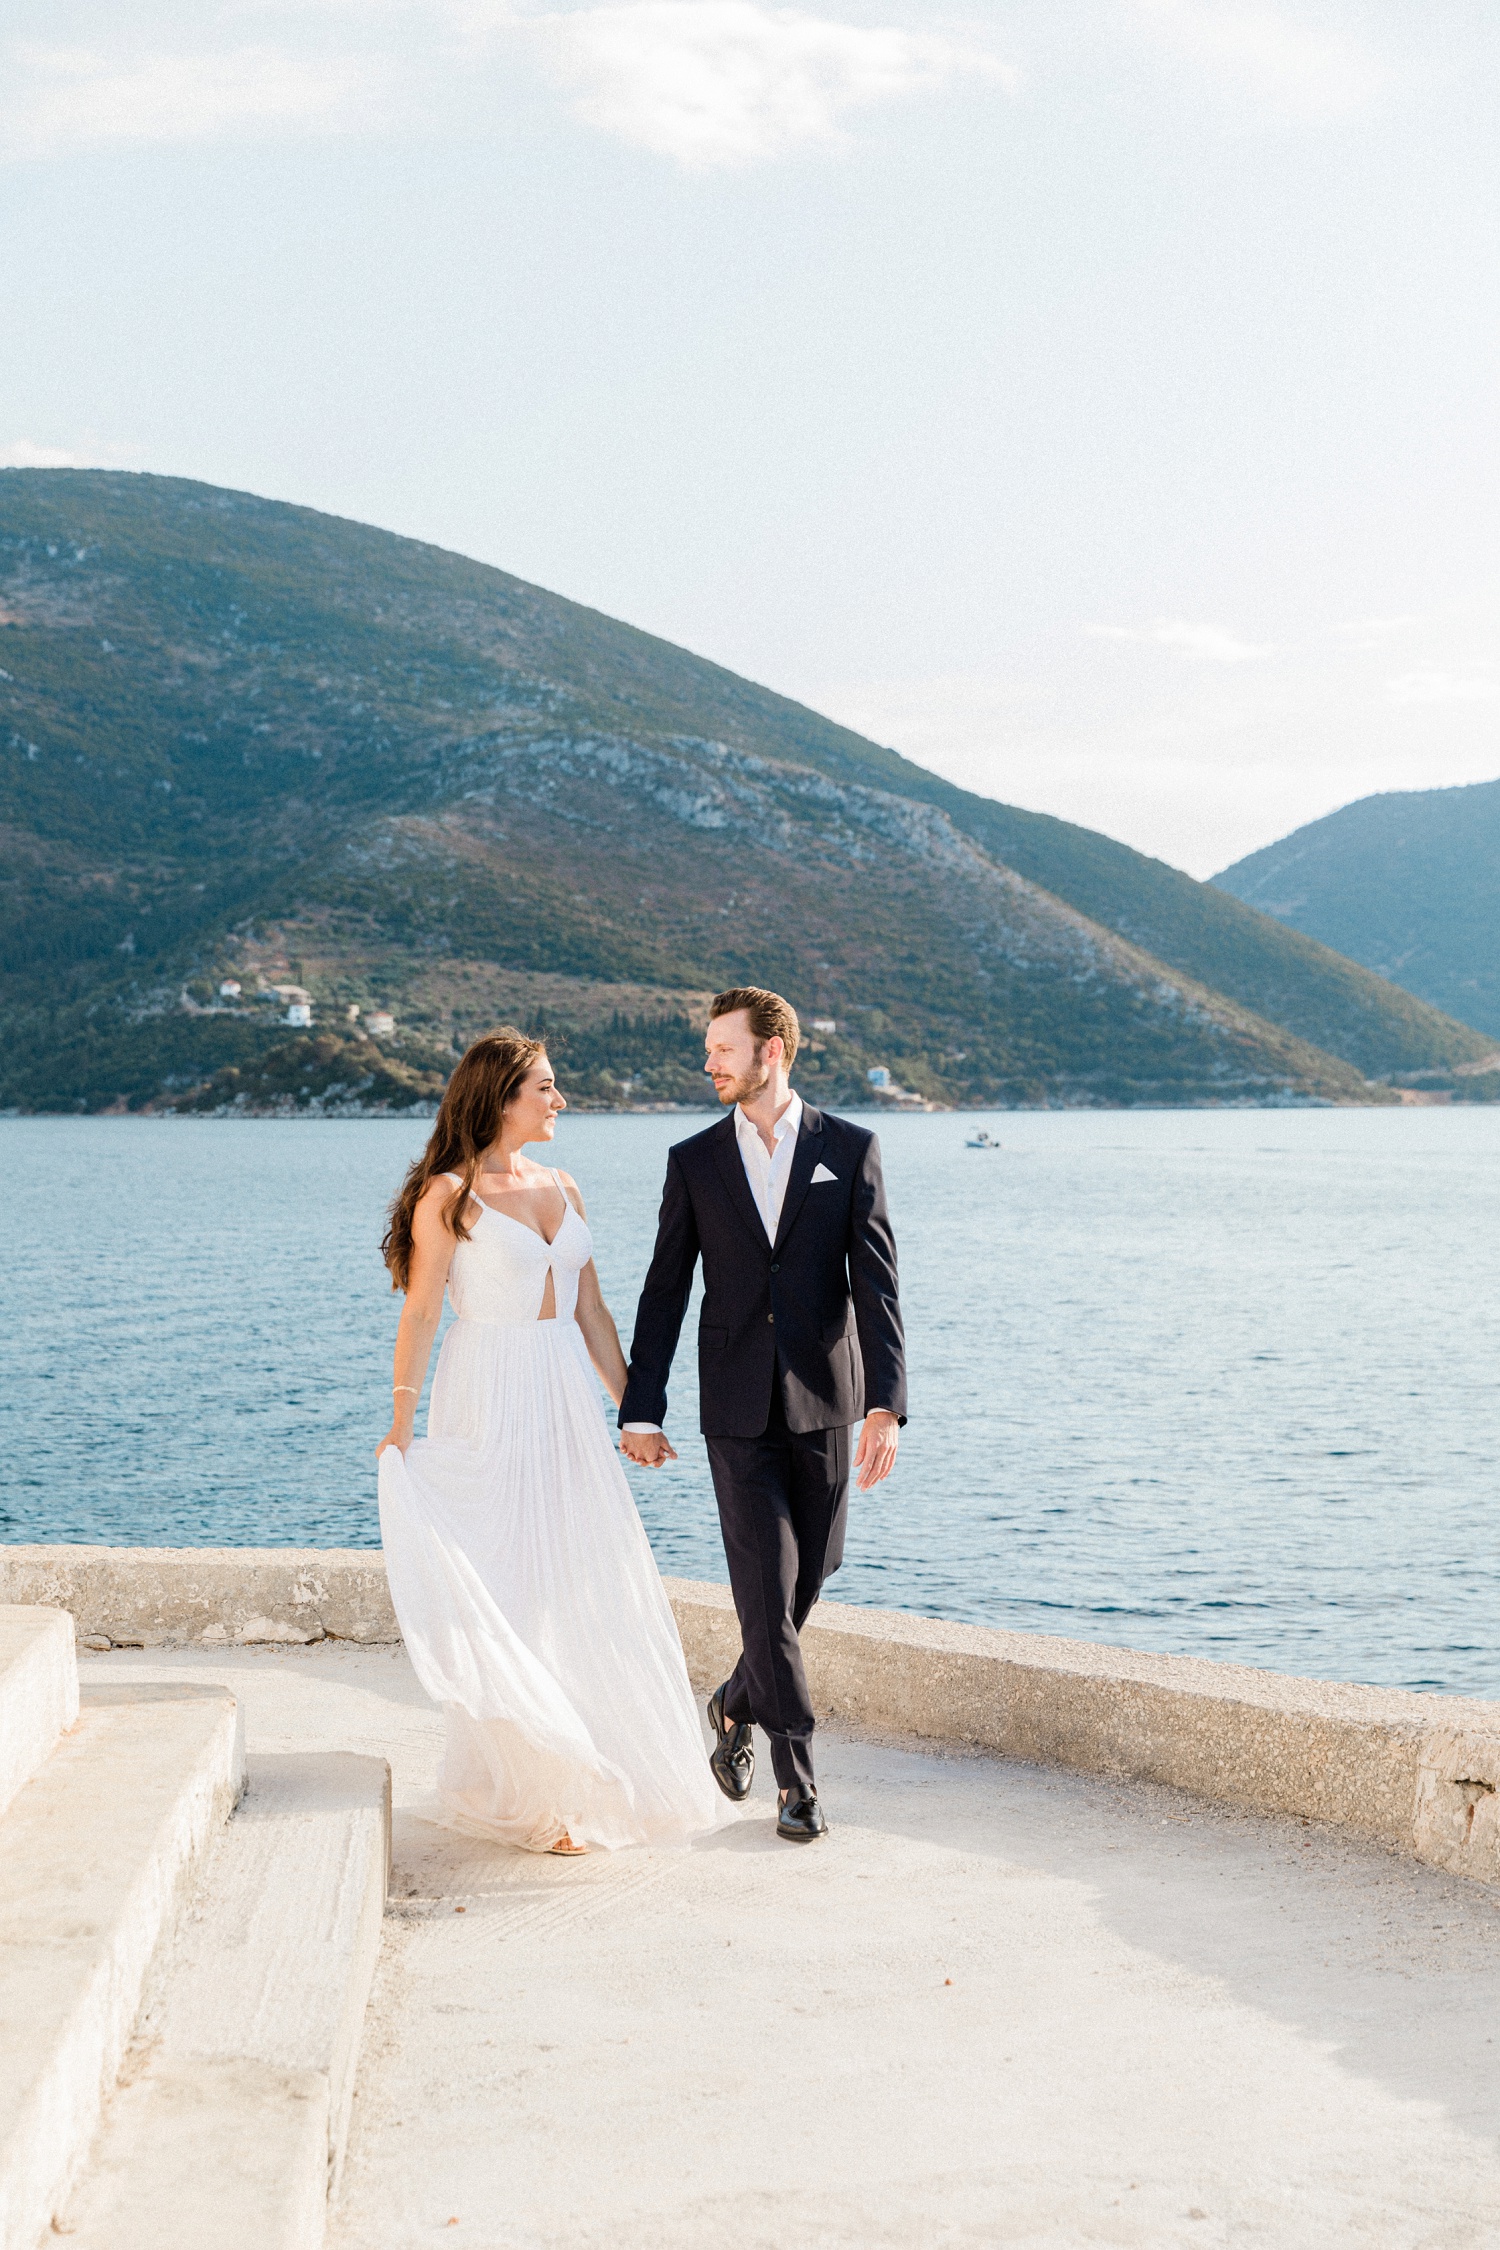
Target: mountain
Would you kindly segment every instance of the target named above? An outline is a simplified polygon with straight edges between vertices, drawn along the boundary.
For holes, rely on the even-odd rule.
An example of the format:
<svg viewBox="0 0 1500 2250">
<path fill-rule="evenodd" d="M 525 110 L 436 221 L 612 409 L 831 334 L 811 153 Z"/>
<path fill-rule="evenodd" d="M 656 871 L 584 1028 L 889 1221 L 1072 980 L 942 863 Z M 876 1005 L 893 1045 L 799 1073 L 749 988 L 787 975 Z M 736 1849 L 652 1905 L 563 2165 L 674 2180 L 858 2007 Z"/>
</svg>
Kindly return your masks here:
<svg viewBox="0 0 1500 2250">
<path fill-rule="evenodd" d="M 497 570 L 366 526 L 183 480 L 93 471 L 7 471 L 0 477 L 0 1103 L 13 1108 L 399 1106 L 431 1100 L 462 1042 L 503 1014 L 542 1024 L 574 1095 L 598 1103 L 702 1100 L 700 1022 L 713 988 L 749 978 L 783 988 L 818 1032 L 800 1078 L 814 1099 L 868 1098 L 872 1066 L 926 1099 L 973 1103 L 1370 1100 L 1368 1079 L 1463 1065 L 1485 1049 L 1477 1035 L 1264 915 L 1090 832 L 974 797 L 764 688 Z M 284 1020 L 305 997 L 311 1026 Z"/>
<path fill-rule="evenodd" d="M 1235 864 L 1213 879 L 1217 886 L 1256 909 L 1340 951 L 1495 1040 L 1500 1040 L 1500 781 L 1462 787 L 1379 794 L 1357 801 Z"/>
</svg>

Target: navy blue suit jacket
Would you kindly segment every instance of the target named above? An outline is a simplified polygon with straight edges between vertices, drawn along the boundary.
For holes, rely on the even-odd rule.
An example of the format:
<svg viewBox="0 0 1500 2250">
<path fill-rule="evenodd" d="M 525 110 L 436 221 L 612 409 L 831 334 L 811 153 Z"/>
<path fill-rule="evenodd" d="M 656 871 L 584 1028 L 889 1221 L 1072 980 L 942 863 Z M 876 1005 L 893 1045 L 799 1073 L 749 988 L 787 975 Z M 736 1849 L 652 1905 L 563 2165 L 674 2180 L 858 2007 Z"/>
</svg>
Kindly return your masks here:
<svg viewBox="0 0 1500 2250">
<path fill-rule="evenodd" d="M 665 1423 L 668 1379 L 700 1254 L 706 1283 L 698 1337 L 702 1432 L 712 1437 L 756 1437 L 766 1429 L 776 1366 L 780 1362 L 787 1425 L 796 1432 L 847 1426 L 875 1407 L 906 1417 L 906 1383 L 895 1247 L 887 1213 L 878 1141 L 868 1129 L 804 1105 L 775 1244 L 770 1243 L 746 1178 L 732 1114 L 670 1150 L 655 1250 L 640 1299 L 620 1422 Z M 834 1178 L 812 1183 L 820 1165 Z"/>
</svg>

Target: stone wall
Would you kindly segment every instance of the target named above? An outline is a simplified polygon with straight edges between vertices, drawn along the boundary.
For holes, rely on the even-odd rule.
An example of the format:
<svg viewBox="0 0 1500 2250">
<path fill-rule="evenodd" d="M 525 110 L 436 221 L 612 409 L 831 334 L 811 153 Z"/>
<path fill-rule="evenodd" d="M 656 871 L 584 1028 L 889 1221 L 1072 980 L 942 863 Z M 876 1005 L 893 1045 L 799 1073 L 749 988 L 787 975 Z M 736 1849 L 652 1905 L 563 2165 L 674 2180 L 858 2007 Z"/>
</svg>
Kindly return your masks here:
<svg viewBox="0 0 1500 2250">
<path fill-rule="evenodd" d="M 851 1727 L 895 1731 L 1075 1770 L 1163 1783 L 1224 1804 L 1336 1823 L 1459 1874 L 1500 1882 L 1500 1704 L 1298 1679 L 1244 1667 L 968 1626 L 823 1602 L 802 1637 L 818 1711 Z M 0 1547 L 0 1603 L 41 1603 L 72 1612 L 85 1647 L 310 1643 L 332 1638 L 368 1645 L 400 1638 L 378 1550 L 117 1549 L 79 1546 Z M 692 1675 L 705 1686 L 726 1676 L 738 1651 L 738 1632 L 727 1587 L 667 1581 Z"/>
<path fill-rule="evenodd" d="M 400 1640 L 379 1550 L 198 1548 L 164 1549 L 66 1545 L 0 1546 L 0 1603 L 45 1603 L 71 1612 L 82 1645 L 136 1647 L 271 1643 L 298 1645 L 334 1637 L 366 1645 Z"/>
</svg>

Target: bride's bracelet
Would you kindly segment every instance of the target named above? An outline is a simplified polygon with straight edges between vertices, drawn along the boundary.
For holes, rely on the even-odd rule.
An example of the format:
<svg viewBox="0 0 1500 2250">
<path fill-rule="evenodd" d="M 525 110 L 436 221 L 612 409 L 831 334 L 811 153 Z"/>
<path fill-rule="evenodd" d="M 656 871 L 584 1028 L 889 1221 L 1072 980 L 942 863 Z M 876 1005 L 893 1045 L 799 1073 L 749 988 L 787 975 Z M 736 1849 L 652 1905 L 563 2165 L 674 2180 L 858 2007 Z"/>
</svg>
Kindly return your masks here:
<svg viewBox="0 0 1500 2250">
<path fill-rule="evenodd" d="M 392 1386 L 394 1393 L 407 1392 L 415 1396 L 420 1395 L 419 1387 L 396 1384 Z"/>
</svg>

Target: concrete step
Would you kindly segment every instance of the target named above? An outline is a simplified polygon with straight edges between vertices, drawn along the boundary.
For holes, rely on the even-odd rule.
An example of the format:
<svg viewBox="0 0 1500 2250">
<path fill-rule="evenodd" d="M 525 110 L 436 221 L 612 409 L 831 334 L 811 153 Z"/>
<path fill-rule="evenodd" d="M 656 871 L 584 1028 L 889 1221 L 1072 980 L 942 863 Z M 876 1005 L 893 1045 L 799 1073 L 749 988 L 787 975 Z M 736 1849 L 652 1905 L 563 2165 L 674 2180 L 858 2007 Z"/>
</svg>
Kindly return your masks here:
<svg viewBox="0 0 1500 2250">
<path fill-rule="evenodd" d="M 246 2059 L 191 2061 L 157 2056 L 138 2079 L 123 2081 L 110 2103 L 106 2123 L 80 2186 L 57 2227 L 73 2250 L 163 2250 L 191 2244 L 194 2250 L 322 2250 L 328 2199 L 328 2082 L 325 2076 Z"/>
<path fill-rule="evenodd" d="M 378 1954 L 389 1864 L 390 1780 L 384 1760 L 331 1753 L 251 1757 L 242 1807 L 219 1841 L 192 1911 L 184 1917 L 140 2048 L 141 2066 L 109 2106 L 99 2141 L 63 2224 L 77 2250 L 283 2250 L 317 2250 L 342 2160 L 365 2009 Z"/>
<path fill-rule="evenodd" d="M 43 1764 L 63 1731 L 73 1725 L 78 1713 L 78 1682 L 73 1619 L 65 1611 L 45 1607 L 0 1606 L 0 1816 Z"/>
<path fill-rule="evenodd" d="M 86 2155 L 135 2024 L 153 1955 L 242 1786 L 243 1759 L 236 1699 L 220 1686 L 111 1684 L 84 1688 L 78 1721 L 0 1819 L 0 2250 L 34 2250 Z"/>
</svg>

